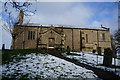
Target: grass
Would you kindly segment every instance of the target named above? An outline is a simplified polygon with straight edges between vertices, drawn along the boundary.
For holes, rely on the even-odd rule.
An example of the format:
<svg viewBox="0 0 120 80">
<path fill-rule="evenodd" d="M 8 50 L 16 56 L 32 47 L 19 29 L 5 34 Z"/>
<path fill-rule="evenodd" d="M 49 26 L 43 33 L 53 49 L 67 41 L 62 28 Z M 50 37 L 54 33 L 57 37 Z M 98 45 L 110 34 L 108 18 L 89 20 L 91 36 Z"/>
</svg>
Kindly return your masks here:
<svg viewBox="0 0 120 80">
<path fill-rule="evenodd" d="M 16 49 L 12 50 L 6 49 L 7 50 L 3 50 L 2 53 L 12 53 L 16 54 L 21 53 L 25 54 L 32 53 L 38 53 L 43 52 L 41 53 L 45 52 L 45 51 L 38 49 Z"/>
<path fill-rule="evenodd" d="M 111 68 L 120 68 L 120 66 L 118 66 L 112 65 Z"/>
<path fill-rule="evenodd" d="M 68 55 L 78 56 L 82 56 L 80 54 L 70 53 L 66 55 Z"/>
<path fill-rule="evenodd" d="M 19 49 L 15 50 L 6 50 L 2 51 L 2 64 L 10 64 L 8 63 L 13 62 L 14 59 L 16 61 L 14 62 L 18 62 L 22 59 L 26 59 L 23 57 L 28 54 L 34 53 L 37 54 L 41 54 L 48 55 L 48 54 L 39 50 L 33 49 Z M 19 80 L 22 80 L 26 78 L 26 76 L 27 78 L 29 74 L 24 74 L 26 73 L 22 74 L 18 74 L 21 75 Z M 7 76 L 3 76 L 2 74 L 2 79 L 8 80 L 7 79 L 9 78 Z M 17 75 L 15 74 L 11 76 L 13 77 L 11 78 L 13 78 Z M 38 76 L 38 78 L 43 78 L 43 76 Z M 16 71 L 16 73 L 17 73 L 17 72 Z M 42 73 L 41 72 L 41 74 L 42 74 Z"/>
<path fill-rule="evenodd" d="M 14 50 L 9 50 L 9 49 L 6 49 L 2 51 L 2 64 L 8 64 L 8 63 L 13 61 L 13 59 L 16 59 L 16 62 L 24 58 L 24 57 L 21 56 L 25 56 L 26 54 L 36 53 L 36 54 L 39 54 L 40 53 L 41 54 L 47 55 L 47 53 L 53 53 L 54 52 L 56 56 L 56 53 L 61 53 L 61 52 L 64 52 L 65 50 L 63 50 L 61 51 L 61 50 L 56 50 L 55 48 L 54 50 L 47 50 L 47 49 L 14 49 Z M 60 54 L 57 54 L 58 57 Z M 55 51 L 55 52 L 54 51 Z M 18 56 L 19 56 L 19 57 Z M 17 58 L 18 57 L 18 58 Z"/>
<path fill-rule="evenodd" d="M 120 68 L 120 66 L 114 65 L 110 65 L 112 66 L 108 66 L 106 67 L 115 68 Z M 99 65 L 104 66 L 103 64 L 99 64 Z"/>
<path fill-rule="evenodd" d="M 26 59 L 23 57 L 21 57 L 27 54 L 34 53 L 36 52 L 36 54 L 39 54 L 40 52 L 36 50 L 35 52 L 34 49 L 28 49 L 26 50 L 8 50 L 4 51 L 3 55 L 4 57 L 3 61 L 8 61 L 5 63 L 9 62 L 8 63 L 12 61 L 12 59 L 15 59 L 17 61 L 18 59 L 18 61 L 22 59 Z M 26 76 L 27 78 L 29 74 L 28 73 L 20 74 L 17 73 L 21 71 L 17 70 L 15 74 L 14 73 L 12 77 L 14 78 L 16 75 L 21 75 L 20 78 L 22 80 L 26 78 Z M 58 66 L 50 68 L 45 65 L 49 64 L 47 63 L 42 64 L 46 66 L 45 67 L 54 71 L 56 73 L 60 73 L 56 71 L 54 70 L 57 69 L 59 67 L 62 69 L 63 69 L 63 67 Z M 41 76 L 45 73 L 44 72 L 40 72 L 41 75 L 37 75 L 35 78 L 40 78 L 41 79 L 45 77 L 43 76 Z M 57 78 L 61 78 L 66 77 L 69 75 L 62 74 Z M 73 77 L 80 77 L 80 75 L 73 75 Z M 4 76 L 3 75 L 3 79 L 6 79 L 8 77 Z M 65 72 L 68 74 L 73 74 L 70 72 Z M 56 60 L 52 59 L 50 60 L 53 62 Z M 62 65 L 67 65 L 64 63 L 62 63 Z M 63 56 L 59 54 L 62 58 Z M 54 51 L 57 53 L 56 51 L 56 50 Z M 40 67 L 36 68 L 39 69 L 39 68 Z M 31 58 L 34 59 L 36 58 Z M 58 54 L 55 54 L 57 55 L 58 55 Z M 34 65 L 33 66 L 34 68 Z"/>
<path fill-rule="evenodd" d="M 2 53 L 2 64 L 8 64 L 8 63 L 13 61 L 13 59 L 17 59 L 15 60 L 18 61 L 24 58 L 23 56 L 26 56 L 24 55 L 33 53 L 40 54 L 38 53 L 46 55 L 48 54 L 44 51 L 35 49 L 16 49 L 14 50 L 3 50 Z M 17 57 L 18 56 L 20 57 Z"/>
<path fill-rule="evenodd" d="M 11 62 L 12 62 L 13 58 L 14 59 L 17 61 L 19 61 L 21 59 L 26 59 L 23 57 L 21 57 L 27 54 L 30 54 L 28 53 L 23 53 L 22 52 L 27 50 L 18 51 L 20 50 L 13 51 L 13 52 L 9 50 L 5 53 L 3 53 L 3 58 L 4 56 L 3 63 L 5 64 Z M 16 78 L 17 75 L 21 75 L 19 77 L 21 78 L 18 80 L 22 79 L 21 80 L 28 78 L 26 77 L 29 77 L 29 74 L 27 73 L 22 73 L 24 74 L 18 73 L 20 71 L 18 70 L 17 69 L 16 73 L 15 73 L 10 77 L 15 78 Z M 45 77 L 41 75 L 45 74 L 43 73 L 45 72 L 40 72 L 40 75 L 38 75 L 35 77 L 41 79 Z M 56 67 L 54 67 L 50 68 L 46 66 L 46 68 L 53 70 L 55 73 L 56 71 L 55 72 Z M 2 75 L 3 79 L 8 79 L 8 77 L 6 77 L 11 75 L 6 75 L 8 76 L 3 76 Z M 66 77 L 68 76 L 63 74 L 61 75 L 59 76 L 61 77 Z M 54 61 L 54 59 L 51 59 L 51 61 Z M 66 65 L 64 63 L 61 65 Z M 46 63 L 44 64 L 49 64 L 47 63 Z M 20 51 L 21 53 L 19 53 Z M 38 52 L 37 54 L 39 54 Z M 17 54 L 16 52 L 17 51 Z M 9 52 L 10 52 L 10 53 L 9 54 Z M 18 54 L 19 54 L 19 55 L 18 56 Z M 19 56 L 20 55 L 22 56 Z M 62 67 L 61 66 L 61 68 L 62 68 Z M 13 70 L 14 70 L 14 69 L 13 68 Z M 59 74 L 58 73 L 58 75 L 59 75 Z M 59 78 L 59 77 L 58 76 L 58 78 Z"/>
</svg>

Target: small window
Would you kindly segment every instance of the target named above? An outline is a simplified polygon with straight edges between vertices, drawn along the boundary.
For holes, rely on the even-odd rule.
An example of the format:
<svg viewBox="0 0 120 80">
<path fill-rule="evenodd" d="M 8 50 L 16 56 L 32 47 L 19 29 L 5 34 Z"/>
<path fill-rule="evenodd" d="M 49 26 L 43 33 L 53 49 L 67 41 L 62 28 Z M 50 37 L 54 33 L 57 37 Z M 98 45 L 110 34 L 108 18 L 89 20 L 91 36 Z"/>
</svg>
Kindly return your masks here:
<svg viewBox="0 0 120 80">
<path fill-rule="evenodd" d="M 33 37 L 32 32 L 32 31 L 30 31 L 30 40 L 32 40 L 32 35 Z"/>
<path fill-rule="evenodd" d="M 105 40 L 105 34 L 103 33 L 101 34 L 100 35 L 100 40 Z"/>
<path fill-rule="evenodd" d="M 28 34 L 28 40 L 34 40 L 35 38 L 35 31 L 29 31 Z"/>
<path fill-rule="evenodd" d="M 29 30 L 28 35 L 28 40 L 30 40 L 30 35 L 31 35 Z"/>
<path fill-rule="evenodd" d="M 86 34 L 86 43 L 88 43 L 88 34 Z"/>
<path fill-rule="evenodd" d="M 33 31 L 33 41 L 35 38 L 35 31 Z"/>
</svg>

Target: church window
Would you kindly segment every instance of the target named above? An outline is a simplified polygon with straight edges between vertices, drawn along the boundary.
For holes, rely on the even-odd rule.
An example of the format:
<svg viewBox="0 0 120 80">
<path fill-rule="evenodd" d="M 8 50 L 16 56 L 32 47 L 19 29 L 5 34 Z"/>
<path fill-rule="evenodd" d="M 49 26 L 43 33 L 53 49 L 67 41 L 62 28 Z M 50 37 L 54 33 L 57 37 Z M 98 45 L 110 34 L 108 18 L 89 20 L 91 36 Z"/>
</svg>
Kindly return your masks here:
<svg viewBox="0 0 120 80">
<path fill-rule="evenodd" d="M 28 40 L 34 40 L 35 38 L 35 31 L 28 31 Z"/>
<path fill-rule="evenodd" d="M 86 43 L 88 43 L 88 34 L 86 34 Z"/>
<path fill-rule="evenodd" d="M 100 40 L 105 40 L 105 34 L 103 33 L 101 34 L 100 35 Z"/>
</svg>

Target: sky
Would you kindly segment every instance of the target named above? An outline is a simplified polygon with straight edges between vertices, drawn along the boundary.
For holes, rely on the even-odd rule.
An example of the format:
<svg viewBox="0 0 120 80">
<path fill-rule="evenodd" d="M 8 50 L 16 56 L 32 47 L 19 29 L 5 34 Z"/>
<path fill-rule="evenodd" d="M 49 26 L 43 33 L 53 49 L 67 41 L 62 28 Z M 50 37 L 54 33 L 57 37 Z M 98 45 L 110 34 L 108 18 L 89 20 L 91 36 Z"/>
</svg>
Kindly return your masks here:
<svg viewBox="0 0 120 80">
<path fill-rule="evenodd" d="M 30 23 L 50 24 L 60 24 L 71 25 L 75 25 L 87 27 L 100 27 L 101 25 L 101 24 L 105 27 L 111 28 L 110 29 L 110 33 L 113 34 L 118 28 L 118 18 L 117 20 L 118 14 L 118 9 L 117 2 L 32 2 L 33 5 L 30 7 L 29 8 L 29 9 L 34 11 L 36 9 L 37 11 L 33 15 L 30 13 L 28 13 L 32 15 L 28 17 L 25 16 L 24 18 L 25 20 L 23 21 L 28 22 L 26 21 L 30 20 Z M 2 45 L 3 43 L 7 45 L 6 48 L 10 48 L 11 43 L 11 39 L 10 34 L 3 29 L 2 30 L 2 42 L 0 44 Z M 0 16 L 0 18 L 6 22 L 6 20 L 8 17 L 8 15 L 6 13 L 2 12 L 2 16 Z M 12 15 L 14 20 L 16 18 L 18 14 L 14 9 L 10 8 L 10 9 L 14 15 Z"/>
<path fill-rule="evenodd" d="M 75 25 L 91 27 L 98 27 L 102 24 L 107 27 L 110 27 L 113 26 L 117 28 L 117 3 L 113 3 L 101 2 L 103 3 L 97 2 L 98 3 L 94 2 L 90 2 L 86 3 L 82 2 L 78 3 L 80 2 L 65 2 L 61 3 L 63 2 L 55 3 L 56 2 L 52 3 L 43 3 L 45 2 L 36 4 L 37 6 L 37 10 L 36 14 L 31 17 L 31 22 L 39 23 L 52 24 L 62 24 Z M 112 29 L 114 27 L 110 28 Z"/>
</svg>

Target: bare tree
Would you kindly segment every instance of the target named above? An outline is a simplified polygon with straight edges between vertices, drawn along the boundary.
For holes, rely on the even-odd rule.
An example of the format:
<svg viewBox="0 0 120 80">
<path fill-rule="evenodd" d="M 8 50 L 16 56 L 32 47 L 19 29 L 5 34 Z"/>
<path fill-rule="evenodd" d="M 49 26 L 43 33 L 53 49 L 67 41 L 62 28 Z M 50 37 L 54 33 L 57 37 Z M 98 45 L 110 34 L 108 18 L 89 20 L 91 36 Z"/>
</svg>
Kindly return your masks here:
<svg viewBox="0 0 120 80">
<path fill-rule="evenodd" d="M 120 52 L 120 29 L 118 29 L 114 35 L 116 42 L 116 50 L 118 51 L 119 50 Z"/>
<path fill-rule="evenodd" d="M 118 45 L 120 42 L 120 29 L 118 29 L 115 34 L 114 36 L 117 42 Z"/>
<path fill-rule="evenodd" d="M 120 29 L 119 29 L 113 34 L 115 35 L 112 35 L 111 39 L 112 37 L 111 41 L 112 39 L 112 47 L 115 54 L 116 55 L 119 50 L 120 52 Z"/>
<path fill-rule="evenodd" d="M 4 24 L 5 25 L 1 27 L 4 27 L 5 30 L 11 34 L 13 47 L 11 48 L 16 49 L 14 48 L 15 44 L 15 41 L 18 35 L 24 32 L 25 31 L 20 29 L 22 28 L 15 29 L 16 24 L 17 25 L 21 25 L 22 24 L 24 19 L 23 20 L 24 16 L 30 16 L 29 13 L 35 14 L 36 10 L 30 10 L 29 7 L 32 6 L 32 3 L 27 0 L 24 2 L 17 2 L 17 0 L 9 0 L 5 2 L 4 3 L 3 7 L 4 5 L 4 9 L 3 9 L 5 13 L 7 13 L 9 16 L 7 20 L 8 25 Z M 10 7 L 12 7 L 12 10 L 13 8 L 16 13 L 17 11 L 19 15 L 15 15 L 18 17 L 14 17 L 12 16 L 16 14 L 14 12 L 13 15 Z M 26 23 L 26 24 L 29 23 L 30 20 L 29 19 Z"/>
</svg>

